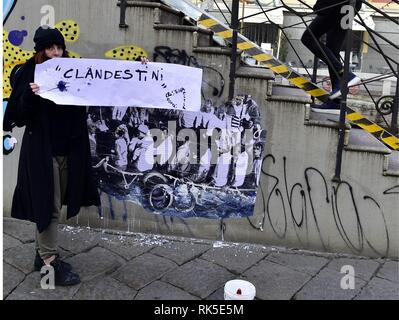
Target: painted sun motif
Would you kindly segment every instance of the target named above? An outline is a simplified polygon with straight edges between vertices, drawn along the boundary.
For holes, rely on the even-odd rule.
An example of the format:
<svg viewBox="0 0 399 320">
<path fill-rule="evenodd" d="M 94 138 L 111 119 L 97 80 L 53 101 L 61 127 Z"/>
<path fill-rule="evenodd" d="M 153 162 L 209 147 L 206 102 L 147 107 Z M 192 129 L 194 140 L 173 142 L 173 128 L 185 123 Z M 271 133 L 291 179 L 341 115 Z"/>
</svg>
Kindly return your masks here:
<svg viewBox="0 0 399 320">
<path fill-rule="evenodd" d="M 80 36 L 80 28 L 77 22 L 73 20 L 63 20 L 59 22 L 54 26 L 63 34 L 63 35 L 66 41 L 72 43 L 76 42 Z"/>
<path fill-rule="evenodd" d="M 145 50 L 140 47 L 133 45 L 122 45 L 124 46 L 119 46 L 109 50 L 104 55 L 108 58 L 122 60 L 130 60 L 134 61 L 141 56 L 147 57 L 148 59 L 148 54 Z"/>
<path fill-rule="evenodd" d="M 15 46 L 10 42 L 8 38 L 9 34 L 6 30 L 3 30 L 3 68 L 4 66 L 3 73 L 3 99 L 9 98 L 11 91 L 11 87 L 9 79 L 10 79 L 10 75 L 12 70 L 16 65 L 25 63 L 28 59 L 32 57 L 35 51 L 27 51 L 22 49 L 17 46 Z"/>
</svg>

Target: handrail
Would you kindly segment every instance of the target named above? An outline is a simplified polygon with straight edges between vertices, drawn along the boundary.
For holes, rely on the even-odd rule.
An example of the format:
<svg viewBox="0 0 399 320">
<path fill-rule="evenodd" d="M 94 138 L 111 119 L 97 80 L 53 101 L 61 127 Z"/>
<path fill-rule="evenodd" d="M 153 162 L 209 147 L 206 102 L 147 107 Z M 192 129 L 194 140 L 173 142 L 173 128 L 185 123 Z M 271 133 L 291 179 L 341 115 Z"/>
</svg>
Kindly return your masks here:
<svg viewBox="0 0 399 320">
<path fill-rule="evenodd" d="M 239 0 L 233 0 L 232 12 L 231 17 L 231 27 L 233 31 L 232 47 L 232 51 L 230 67 L 229 81 L 229 88 L 228 97 L 230 101 L 232 100 L 234 96 L 235 86 L 235 74 L 237 54 L 237 38 L 239 22 L 238 19 L 239 4 Z"/>
<path fill-rule="evenodd" d="M 229 22 L 224 14 L 220 8 L 216 0 L 213 0 L 213 1 L 216 5 L 218 7 L 219 11 L 223 16 L 223 17 L 228 25 L 230 26 L 230 22 Z M 224 0 L 223 1 L 223 2 L 227 8 L 228 8 L 228 7 Z M 231 14 L 231 12 L 229 9 L 229 13 Z"/>
<path fill-rule="evenodd" d="M 396 21 L 383 11 L 372 5 L 368 2 L 364 0 L 361 0 L 362 2 L 371 8 L 375 11 L 379 13 L 396 24 L 399 25 L 399 22 Z M 398 3 L 397 1 L 396 3 Z M 392 3 L 392 0 L 391 1 Z"/>
<path fill-rule="evenodd" d="M 342 158 L 344 146 L 345 132 L 345 116 L 347 104 L 347 98 L 349 91 L 348 85 L 349 79 L 348 81 L 350 69 L 349 62 L 350 64 L 350 56 L 352 41 L 352 21 L 350 27 L 347 31 L 347 36 L 345 50 L 344 68 L 344 72 L 342 81 L 341 92 L 342 96 L 340 105 L 339 128 L 339 139 L 337 147 L 336 162 L 335 175 L 332 180 L 339 183 L 341 180 Z M 354 11 L 356 2 L 355 0 L 350 0 L 350 5 Z"/>
<path fill-rule="evenodd" d="M 311 76 L 308 70 L 297 52 L 295 48 L 289 39 L 289 38 L 285 32 L 284 30 L 280 29 L 280 28 L 278 24 L 274 23 L 266 14 L 266 11 L 263 10 L 262 6 L 259 2 L 258 0 L 255 0 L 256 2 L 260 7 L 262 11 L 265 15 L 270 24 L 271 24 L 278 27 L 276 28 L 279 28 L 293 50 L 295 54 L 298 58 L 301 64 L 305 69 L 305 70 L 310 78 Z M 282 3 L 284 2 L 282 1 L 281 1 Z"/>
</svg>

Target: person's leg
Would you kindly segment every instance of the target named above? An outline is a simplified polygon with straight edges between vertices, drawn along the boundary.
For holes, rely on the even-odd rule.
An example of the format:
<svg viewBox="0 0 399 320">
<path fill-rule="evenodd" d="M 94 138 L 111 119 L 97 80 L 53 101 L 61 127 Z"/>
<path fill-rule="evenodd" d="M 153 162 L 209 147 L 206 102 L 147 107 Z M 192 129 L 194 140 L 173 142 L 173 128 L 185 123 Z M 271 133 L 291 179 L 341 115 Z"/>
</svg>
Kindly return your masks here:
<svg viewBox="0 0 399 320">
<path fill-rule="evenodd" d="M 71 265 L 63 261 L 59 258 L 57 244 L 58 225 L 63 199 L 65 199 L 67 187 L 67 157 L 53 157 L 53 164 L 54 186 L 54 213 L 49 227 L 41 233 L 37 233 L 36 238 L 40 257 L 46 265 L 51 265 L 54 269 L 55 285 L 66 286 L 80 284 L 80 276 L 71 271 Z"/>
<path fill-rule="evenodd" d="M 326 34 L 326 47 L 329 51 L 335 58 L 338 61 L 340 61 L 340 51 L 345 38 L 346 32 L 340 26 L 339 19 L 336 21 L 330 23 L 329 29 Z M 328 63 L 328 67 L 332 89 L 331 93 L 333 94 L 340 91 L 340 79 L 343 69 L 343 65 L 337 63 L 333 65 Z M 338 115 L 340 112 L 340 105 L 339 100 L 330 100 L 320 105 L 312 105 L 312 111 L 316 112 L 332 114 Z"/>
<path fill-rule="evenodd" d="M 342 29 L 340 23 L 336 23 L 332 28 L 327 34 L 326 45 L 337 58 L 340 59 L 340 53 L 347 34 L 347 30 Z M 332 85 L 332 90 L 330 99 L 334 99 L 338 98 L 341 94 L 341 82 L 344 71 L 342 65 L 342 69 L 334 69 L 329 67 L 329 72 Z M 348 81 L 348 86 L 356 85 L 362 80 L 349 70 Z"/>
<path fill-rule="evenodd" d="M 337 59 L 340 60 L 340 52 L 344 41 L 346 36 L 346 30 L 342 29 L 339 23 L 336 23 L 327 33 L 326 41 L 326 45 Z M 336 69 L 329 66 L 329 72 L 332 88 L 332 92 L 334 92 L 338 89 L 339 91 L 340 86 L 340 82 L 343 71 L 343 65 L 341 69 Z"/>
<path fill-rule="evenodd" d="M 68 177 L 67 157 L 56 157 L 59 164 L 60 182 L 60 196 L 61 196 L 59 205 L 61 210 L 62 205 L 65 201 L 67 194 L 66 196 Z"/>
<path fill-rule="evenodd" d="M 41 258 L 45 261 L 53 260 L 58 253 L 57 243 L 58 223 L 60 215 L 61 207 L 61 193 L 60 170 L 60 166 L 56 158 L 53 158 L 53 166 L 54 188 L 54 202 L 53 215 L 51 219 L 50 223 L 46 230 L 40 233 L 36 229 L 36 245 L 39 254 Z"/>
<path fill-rule="evenodd" d="M 328 16 L 323 16 L 317 15 L 315 19 L 311 23 L 305 31 L 301 39 L 302 42 L 314 55 L 327 64 L 328 67 L 332 70 L 340 70 L 343 68 L 342 64 L 337 56 L 331 51 L 329 47 L 320 41 L 320 38 L 325 34 L 329 33 L 331 29 L 335 29 L 337 22 L 339 27 L 339 18 Z"/>
</svg>

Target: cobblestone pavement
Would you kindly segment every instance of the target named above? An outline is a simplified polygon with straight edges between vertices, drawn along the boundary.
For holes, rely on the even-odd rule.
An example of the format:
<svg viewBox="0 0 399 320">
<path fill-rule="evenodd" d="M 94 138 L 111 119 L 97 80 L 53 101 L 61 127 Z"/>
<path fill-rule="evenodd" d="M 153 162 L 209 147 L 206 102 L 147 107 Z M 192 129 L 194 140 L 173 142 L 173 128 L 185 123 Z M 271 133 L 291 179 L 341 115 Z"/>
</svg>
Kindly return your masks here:
<svg viewBox="0 0 399 320">
<path fill-rule="evenodd" d="M 34 250 L 34 224 L 9 218 L 4 218 L 3 252 L 4 256 L 3 291 L 4 299 L 31 300 L 41 299 L 112 300 L 224 300 L 224 284 L 231 279 L 244 279 L 254 284 L 256 288 L 256 300 L 312 300 L 316 299 L 333 300 L 366 300 L 382 299 L 399 300 L 399 264 L 397 260 L 377 259 L 339 254 L 332 254 L 257 245 L 161 236 L 145 234 L 113 232 L 60 225 L 59 242 L 61 257 L 73 266 L 73 270 L 79 274 L 82 280 L 79 285 L 68 287 L 57 287 L 52 290 L 45 290 L 40 287 L 40 273 L 33 270 Z M 342 266 L 353 266 L 355 273 L 355 286 L 346 290 L 341 288 L 341 283 L 349 284 Z"/>
</svg>

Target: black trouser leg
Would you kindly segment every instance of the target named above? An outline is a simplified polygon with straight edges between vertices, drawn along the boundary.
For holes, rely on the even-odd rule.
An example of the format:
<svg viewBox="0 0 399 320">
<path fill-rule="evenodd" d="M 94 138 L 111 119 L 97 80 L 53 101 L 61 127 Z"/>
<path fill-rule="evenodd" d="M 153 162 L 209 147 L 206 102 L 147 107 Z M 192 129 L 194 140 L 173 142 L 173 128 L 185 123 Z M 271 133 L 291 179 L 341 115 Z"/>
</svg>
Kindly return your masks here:
<svg viewBox="0 0 399 320">
<path fill-rule="evenodd" d="M 340 52 L 344 41 L 346 36 L 346 30 L 344 30 L 339 26 L 337 26 L 337 27 L 330 30 L 327 34 L 326 45 L 331 51 L 334 56 L 340 61 Z M 331 81 L 333 88 L 340 85 L 340 79 L 342 75 L 343 71 L 343 66 L 338 70 L 339 78 L 337 75 L 331 67 L 329 67 L 329 72 Z"/>
<path fill-rule="evenodd" d="M 341 28 L 340 23 L 341 19 L 340 16 L 322 16 L 318 15 L 311 23 L 305 31 L 301 39 L 303 43 L 314 55 L 327 64 L 332 82 L 333 81 L 337 81 L 337 74 L 341 74 L 343 67 L 339 54 L 341 47 L 346 35 L 346 31 Z M 319 40 L 325 34 L 327 34 L 327 38 L 326 45 Z"/>
</svg>

